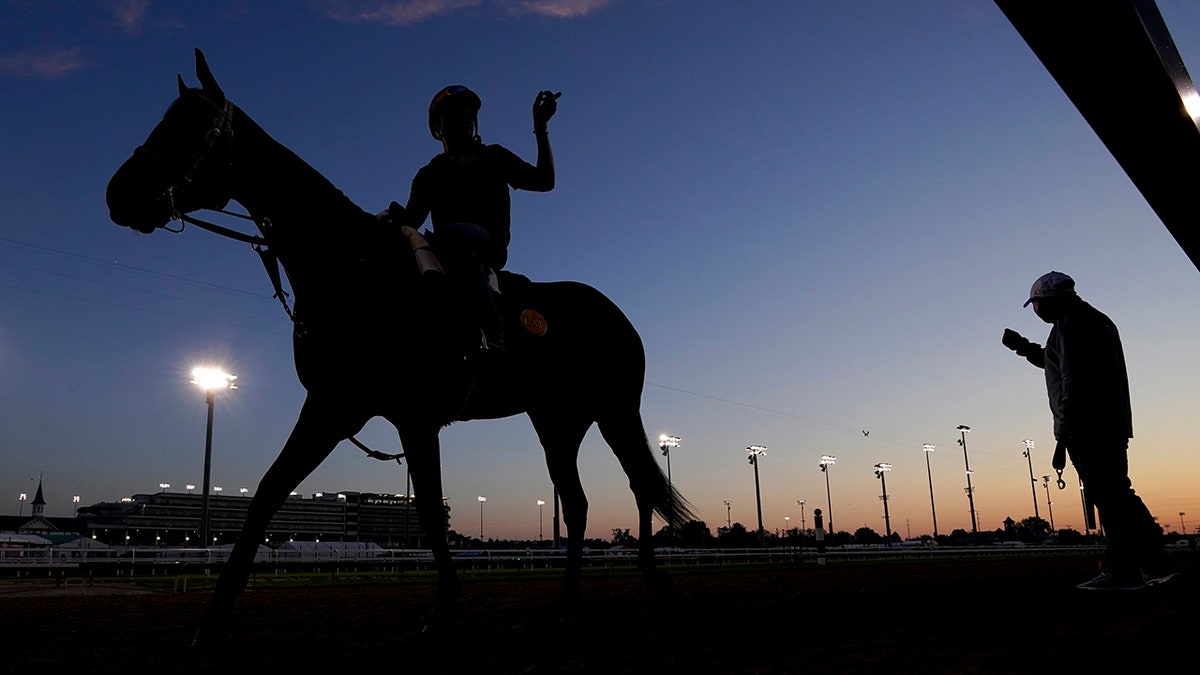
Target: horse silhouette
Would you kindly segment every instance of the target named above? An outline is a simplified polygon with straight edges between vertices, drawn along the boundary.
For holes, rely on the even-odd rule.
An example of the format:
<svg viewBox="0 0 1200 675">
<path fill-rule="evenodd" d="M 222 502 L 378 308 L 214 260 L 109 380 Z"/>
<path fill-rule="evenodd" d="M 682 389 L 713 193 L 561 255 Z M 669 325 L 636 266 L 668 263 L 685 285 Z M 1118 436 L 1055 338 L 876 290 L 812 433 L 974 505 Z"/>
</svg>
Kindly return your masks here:
<svg viewBox="0 0 1200 675">
<path fill-rule="evenodd" d="M 200 51 L 196 49 L 196 73 L 202 88 L 189 88 L 178 77 L 179 95 L 146 139 L 112 176 L 106 194 L 112 222 L 148 234 L 199 209 L 222 209 L 230 200 L 240 203 L 256 223 L 292 287 L 294 365 L 306 396 L 291 434 L 257 487 L 236 545 L 223 568 L 197 636 L 197 644 L 225 628 L 236 599 L 244 589 L 269 522 L 291 492 L 337 447 L 378 416 L 394 425 L 409 466 L 420 524 L 431 544 L 439 581 L 435 617 L 447 609 L 458 593 L 458 581 L 446 539 L 439 443 L 439 429 L 455 421 L 528 415 L 544 450 L 549 475 L 561 498 L 567 541 L 564 600 L 578 599 L 588 505 L 577 467 L 579 444 L 594 423 L 626 472 L 638 508 L 639 566 L 654 588 L 666 587 L 666 576 L 657 569 L 650 534 L 652 512 L 676 526 L 693 517 L 691 505 L 672 487 L 653 455 L 639 410 L 646 362 L 640 336 L 619 308 L 597 290 L 577 282 L 536 283 L 506 274 L 502 294 L 509 336 L 504 361 L 464 359 L 458 310 L 443 284 L 422 281 L 406 238 L 357 206 L 312 167 L 274 139 L 223 94 Z"/>
</svg>

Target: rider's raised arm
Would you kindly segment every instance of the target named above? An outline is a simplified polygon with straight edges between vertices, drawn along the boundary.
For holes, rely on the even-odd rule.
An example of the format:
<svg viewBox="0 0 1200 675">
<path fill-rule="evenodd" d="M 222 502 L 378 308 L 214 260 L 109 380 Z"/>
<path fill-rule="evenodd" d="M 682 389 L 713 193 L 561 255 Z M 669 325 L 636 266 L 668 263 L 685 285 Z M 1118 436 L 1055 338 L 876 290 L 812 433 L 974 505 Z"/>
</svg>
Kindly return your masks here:
<svg viewBox="0 0 1200 675">
<path fill-rule="evenodd" d="M 553 156 L 549 140 L 547 123 L 557 110 L 557 99 L 561 96 L 561 92 L 542 91 L 537 95 L 533 108 L 533 130 L 537 145 L 537 154 L 536 165 L 531 167 L 525 163 L 526 170 L 514 172 L 510 179 L 510 183 L 514 188 L 532 191 L 547 192 L 553 189 L 555 184 L 555 173 Z"/>
<path fill-rule="evenodd" d="M 555 184 L 555 173 L 553 157 L 547 131 L 543 128 L 540 132 L 535 131 L 535 136 L 537 143 L 537 157 L 535 169 L 535 187 L 525 188 L 530 190 L 546 192 L 552 190 Z"/>
</svg>

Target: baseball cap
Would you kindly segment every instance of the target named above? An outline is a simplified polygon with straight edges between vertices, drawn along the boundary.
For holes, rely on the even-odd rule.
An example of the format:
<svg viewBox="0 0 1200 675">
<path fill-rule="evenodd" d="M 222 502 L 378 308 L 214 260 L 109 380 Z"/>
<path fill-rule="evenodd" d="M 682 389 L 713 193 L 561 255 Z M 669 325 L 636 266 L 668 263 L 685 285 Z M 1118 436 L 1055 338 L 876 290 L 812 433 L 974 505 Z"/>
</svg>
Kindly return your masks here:
<svg viewBox="0 0 1200 675">
<path fill-rule="evenodd" d="M 1051 271 L 1038 278 L 1032 285 L 1029 298 L 1022 306 L 1027 306 L 1036 299 L 1075 294 L 1075 282 L 1071 277 L 1061 272 Z"/>
</svg>

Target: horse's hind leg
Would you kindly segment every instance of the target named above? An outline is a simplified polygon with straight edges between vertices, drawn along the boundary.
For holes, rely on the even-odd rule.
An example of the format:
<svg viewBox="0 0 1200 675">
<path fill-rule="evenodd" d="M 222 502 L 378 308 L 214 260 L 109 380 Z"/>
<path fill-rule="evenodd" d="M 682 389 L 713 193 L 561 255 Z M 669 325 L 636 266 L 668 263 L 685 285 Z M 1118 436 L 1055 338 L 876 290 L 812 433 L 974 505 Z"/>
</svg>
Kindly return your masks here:
<svg viewBox="0 0 1200 675">
<path fill-rule="evenodd" d="M 670 580 L 657 566 L 652 538 L 652 515 L 657 507 L 667 513 L 674 513 L 673 505 L 675 497 L 649 445 L 639 410 L 635 406 L 631 409 L 605 416 L 598 421 L 598 427 L 603 437 L 620 462 L 629 480 L 638 507 L 638 566 L 649 583 L 656 591 L 665 593 L 671 590 Z"/>
<path fill-rule="evenodd" d="M 551 481 L 557 490 L 562 504 L 563 518 L 567 531 L 567 556 L 563 599 L 566 604 L 573 604 L 578 601 L 581 589 L 583 542 L 587 523 L 588 502 L 580 479 L 577 462 L 581 443 L 592 423 L 590 419 L 557 411 L 536 413 L 531 411 L 529 415 L 543 448 Z"/>
<path fill-rule="evenodd" d="M 222 568 L 214 593 L 193 643 L 197 647 L 224 627 L 235 600 L 245 588 L 258 550 L 271 520 L 292 491 L 331 453 L 338 443 L 362 428 L 369 416 L 350 412 L 345 407 L 318 403 L 311 394 L 306 400 L 295 426 L 281 452 L 260 482 L 248 509 L 247 516 L 230 557 Z"/>
</svg>

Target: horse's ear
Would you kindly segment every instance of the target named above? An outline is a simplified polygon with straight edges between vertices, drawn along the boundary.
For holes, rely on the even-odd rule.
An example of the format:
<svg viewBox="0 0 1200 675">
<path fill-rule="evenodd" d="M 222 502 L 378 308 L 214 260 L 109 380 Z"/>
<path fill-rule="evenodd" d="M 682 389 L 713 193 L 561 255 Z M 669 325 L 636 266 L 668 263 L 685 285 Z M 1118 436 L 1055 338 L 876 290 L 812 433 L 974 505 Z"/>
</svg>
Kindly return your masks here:
<svg viewBox="0 0 1200 675">
<path fill-rule="evenodd" d="M 180 97 L 181 96 L 186 93 L 187 89 L 188 89 L 181 75 L 177 75 L 177 81 L 179 93 Z"/>
<path fill-rule="evenodd" d="M 201 84 L 203 92 L 211 99 L 216 102 L 224 102 L 225 97 L 223 92 L 217 83 L 210 69 L 202 52 L 197 47 L 195 50 L 197 76 Z"/>
</svg>

